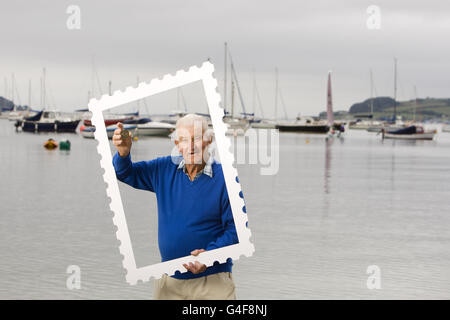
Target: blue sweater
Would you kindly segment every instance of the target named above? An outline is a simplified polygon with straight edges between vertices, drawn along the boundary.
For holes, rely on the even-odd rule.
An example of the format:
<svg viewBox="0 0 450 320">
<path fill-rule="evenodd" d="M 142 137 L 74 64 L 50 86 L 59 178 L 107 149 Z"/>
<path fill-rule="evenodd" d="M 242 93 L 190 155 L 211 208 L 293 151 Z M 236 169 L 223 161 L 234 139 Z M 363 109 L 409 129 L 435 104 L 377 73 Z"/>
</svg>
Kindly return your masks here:
<svg viewBox="0 0 450 320">
<path fill-rule="evenodd" d="M 221 165 L 214 162 L 212 166 L 213 174 L 212 178 L 205 174 L 201 175 L 193 181 L 181 170 L 176 170 L 183 157 L 160 157 L 150 161 L 132 162 L 130 155 L 122 158 L 117 152 L 113 158 L 113 163 L 116 173 L 117 179 L 135 188 L 150 191 L 156 194 L 158 209 L 158 238 L 160 254 L 163 262 L 190 255 L 191 250 L 200 249 L 210 250 L 238 243 L 238 240 Z M 233 262 L 229 258 L 226 263 L 221 264 L 217 262 L 203 273 L 194 274 L 189 271 L 184 273 L 177 272 L 172 277 L 179 279 L 187 279 L 200 277 L 221 272 L 231 272 Z"/>
</svg>

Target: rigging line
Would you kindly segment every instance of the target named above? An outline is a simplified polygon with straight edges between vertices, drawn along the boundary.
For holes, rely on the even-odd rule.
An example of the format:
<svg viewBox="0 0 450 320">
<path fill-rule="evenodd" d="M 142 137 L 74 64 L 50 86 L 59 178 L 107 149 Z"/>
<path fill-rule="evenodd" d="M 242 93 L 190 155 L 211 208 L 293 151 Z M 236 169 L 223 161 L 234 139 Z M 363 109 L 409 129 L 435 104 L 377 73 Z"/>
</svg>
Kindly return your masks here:
<svg viewBox="0 0 450 320">
<path fill-rule="evenodd" d="M 258 87 L 256 85 L 255 87 L 256 91 L 256 95 L 258 102 L 258 104 L 260 108 L 261 113 L 261 117 L 264 118 L 264 114 L 262 105 L 260 96 Z"/>
<path fill-rule="evenodd" d="M 283 97 L 280 86 L 278 89 L 279 89 L 280 101 L 282 105 L 285 115 L 285 118 L 287 121 L 288 117 L 284 101 Z"/>
<path fill-rule="evenodd" d="M 240 88 L 236 73 L 230 50 L 228 48 L 228 52 L 230 60 L 231 69 L 232 75 L 236 83 L 236 85 L 238 92 L 241 104 L 242 109 L 244 114 L 246 114 L 245 106 Z"/>
<path fill-rule="evenodd" d="M 252 92 L 252 109 L 254 116 L 256 112 L 255 108 L 256 104 L 256 81 L 255 70 L 256 69 L 252 68 L 253 81 Z"/>
<path fill-rule="evenodd" d="M 184 110 L 187 114 L 187 106 L 185 98 L 183 92 L 182 87 L 178 88 L 180 89 L 181 100 L 182 100 L 184 106 Z M 209 113 L 209 109 L 207 105 L 208 114 Z"/>
<path fill-rule="evenodd" d="M 17 96 L 18 102 L 17 106 L 18 105 L 22 105 L 20 95 L 18 90 L 18 86 L 15 82 L 15 78 L 14 80 L 14 88 Z"/>
</svg>

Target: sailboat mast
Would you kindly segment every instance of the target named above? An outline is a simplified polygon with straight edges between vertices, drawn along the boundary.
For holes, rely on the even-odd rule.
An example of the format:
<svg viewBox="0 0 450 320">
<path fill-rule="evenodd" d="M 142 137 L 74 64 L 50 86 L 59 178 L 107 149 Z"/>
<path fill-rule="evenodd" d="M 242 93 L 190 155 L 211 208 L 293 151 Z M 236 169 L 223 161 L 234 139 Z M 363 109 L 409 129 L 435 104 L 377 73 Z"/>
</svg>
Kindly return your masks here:
<svg viewBox="0 0 450 320">
<path fill-rule="evenodd" d="M 42 106 L 43 104 L 43 109 L 45 109 L 46 92 L 46 70 L 47 69 L 43 68 L 42 86 L 42 91 L 43 89 L 42 96 L 43 102 Z"/>
<path fill-rule="evenodd" d="M 417 92 L 415 84 L 414 87 L 414 91 L 415 99 L 414 110 L 413 121 L 416 122 L 417 105 Z"/>
<path fill-rule="evenodd" d="M 256 83 L 255 70 L 253 67 L 252 71 L 253 79 L 253 87 L 252 96 L 252 100 L 253 116 L 255 116 L 256 96 Z"/>
<path fill-rule="evenodd" d="M 8 95 L 8 90 L 7 79 L 5 76 L 4 81 L 4 86 L 5 94 L 4 98 L 7 99 Z"/>
<path fill-rule="evenodd" d="M 28 95 L 28 110 L 31 110 L 31 79 L 29 79 Z"/>
<path fill-rule="evenodd" d="M 331 71 L 329 71 L 328 74 L 327 96 L 327 111 L 328 125 L 331 129 L 334 123 L 334 118 L 332 104 L 332 99 L 331 80 Z"/>
<path fill-rule="evenodd" d="M 275 68 L 275 109 L 274 107 L 275 111 L 274 119 L 276 120 L 277 118 L 277 112 L 278 96 L 278 70 L 276 66 Z"/>
<path fill-rule="evenodd" d="M 231 118 L 234 118 L 234 102 L 235 88 L 233 79 L 231 79 Z"/>
<path fill-rule="evenodd" d="M 244 114 L 244 115 L 246 115 L 246 111 L 244 102 L 242 94 L 240 88 L 238 80 L 235 69 L 231 55 L 231 53 L 229 53 L 230 63 L 231 71 L 232 75 L 232 79 L 234 79 L 238 93 L 241 104 L 242 110 Z"/>
<path fill-rule="evenodd" d="M 136 88 L 138 88 L 139 87 L 140 79 L 138 75 L 136 78 Z M 140 109 L 140 99 L 138 99 L 136 103 L 137 105 L 137 110 L 139 113 Z"/>
<path fill-rule="evenodd" d="M 6 107 L 7 105 L 7 104 L 6 100 L 8 95 L 8 90 L 7 79 L 5 76 L 4 81 L 4 88 L 5 92 L 4 95 L 3 106 Z"/>
<path fill-rule="evenodd" d="M 397 114 L 396 109 L 397 103 L 396 99 L 397 101 L 397 58 L 394 58 L 394 122 L 395 122 L 397 118 Z"/>
<path fill-rule="evenodd" d="M 11 100 L 13 104 L 13 110 L 16 110 L 14 102 L 14 95 L 15 97 L 14 90 L 14 73 L 12 73 L 11 76 L 12 83 L 11 84 Z"/>
<path fill-rule="evenodd" d="M 225 42 L 224 45 L 224 90 L 223 105 L 224 111 L 225 113 L 227 102 L 227 53 L 228 55 L 227 46 L 227 42 Z"/>
<path fill-rule="evenodd" d="M 372 69 L 370 69 L 370 100 L 371 98 L 370 103 L 370 113 L 373 119 L 373 97 L 374 99 L 373 94 L 373 78 Z"/>
<path fill-rule="evenodd" d="M 180 89 L 178 86 L 177 91 L 177 110 L 180 110 Z"/>
<path fill-rule="evenodd" d="M 282 94 L 281 87 L 279 87 L 279 91 L 280 101 L 283 108 L 285 119 L 286 120 L 288 120 L 288 117 L 286 107 L 284 101 L 284 99 Z"/>
</svg>

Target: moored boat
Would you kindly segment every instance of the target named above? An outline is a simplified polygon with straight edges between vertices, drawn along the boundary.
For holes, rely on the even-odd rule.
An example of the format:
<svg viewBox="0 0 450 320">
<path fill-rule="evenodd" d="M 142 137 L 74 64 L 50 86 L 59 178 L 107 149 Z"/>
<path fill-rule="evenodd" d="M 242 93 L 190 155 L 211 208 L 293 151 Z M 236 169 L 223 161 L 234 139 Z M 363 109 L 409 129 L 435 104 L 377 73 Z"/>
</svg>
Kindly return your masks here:
<svg viewBox="0 0 450 320">
<path fill-rule="evenodd" d="M 16 122 L 16 127 L 20 127 L 23 131 L 30 132 L 75 132 L 78 125 L 80 121 L 80 119 L 73 120 L 73 119 L 66 117 L 62 117 L 58 112 L 50 111 L 41 111 L 34 116 L 20 120 Z"/>
<path fill-rule="evenodd" d="M 389 139 L 412 140 L 432 140 L 437 132 L 436 130 L 429 131 L 425 131 L 422 127 L 414 125 L 394 131 L 388 132 L 383 128 L 381 132 L 382 136 L 382 139 Z"/>
</svg>

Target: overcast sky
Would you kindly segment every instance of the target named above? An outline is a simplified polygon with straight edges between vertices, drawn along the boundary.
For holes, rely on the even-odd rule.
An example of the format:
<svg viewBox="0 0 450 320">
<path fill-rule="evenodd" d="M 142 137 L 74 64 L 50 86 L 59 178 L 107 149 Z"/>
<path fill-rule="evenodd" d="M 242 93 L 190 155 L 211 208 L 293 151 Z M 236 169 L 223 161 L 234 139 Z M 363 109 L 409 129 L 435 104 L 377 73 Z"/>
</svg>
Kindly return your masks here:
<svg viewBox="0 0 450 320">
<path fill-rule="evenodd" d="M 254 70 L 266 117 L 273 115 L 275 99 L 275 66 L 279 71 L 279 83 L 290 118 L 300 114 L 316 115 L 326 109 L 326 83 L 328 70 L 332 70 L 334 110 L 348 110 L 351 104 L 370 97 L 369 71 L 372 67 L 377 95 L 394 96 L 394 57 L 398 57 L 398 100 L 414 99 L 413 88 L 416 84 L 419 97 L 450 97 L 450 0 L 398 0 L 368 1 L 364 0 L 264 1 L 207 0 L 121 1 L 16 1 L 1 0 L 0 21 L 0 96 L 5 94 L 4 85 L 5 77 L 10 90 L 12 72 L 15 77 L 19 94 L 14 98 L 24 104 L 28 103 L 28 80 L 32 80 L 32 105 L 39 109 L 39 80 L 44 66 L 47 71 L 47 102 L 61 110 L 73 110 L 87 105 L 88 92 L 92 86 L 92 60 L 95 55 L 95 62 L 103 93 L 107 93 L 108 81 L 112 81 L 113 91 L 135 84 L 137 75 L 144 81 L 183 69 L 195 64 L 199 65 L 209 57 L 216 67 L 215 75 L 219 81 L 219 92 L 223 91 L 224 50 L 223 43 L 227 41 L 232 54 L 246 107 L 251 111 L 253 105 L 252 70 Z M 81 10 L 81 30 L 69 30 L 65 24 L 70 15 L 66 13 L 68 5 L 78 5 Z M 380 29 L 372 30 L 367 27 L 369 15 L 366 11 L 370 5 L 378 5 L 381 11 Z M 173 99 L 168 97 L 167 104 L 150 105 L 152 113 L 161 113 L 173 108 Z M 193 106 L 198 102 L 188 101 L 189 108 L 198 111 Z"/>
</svg>

